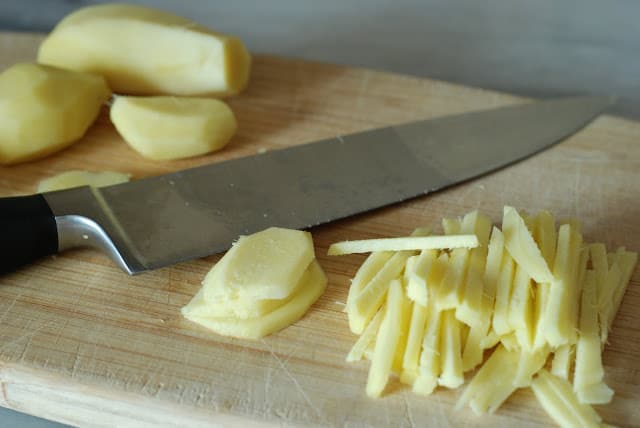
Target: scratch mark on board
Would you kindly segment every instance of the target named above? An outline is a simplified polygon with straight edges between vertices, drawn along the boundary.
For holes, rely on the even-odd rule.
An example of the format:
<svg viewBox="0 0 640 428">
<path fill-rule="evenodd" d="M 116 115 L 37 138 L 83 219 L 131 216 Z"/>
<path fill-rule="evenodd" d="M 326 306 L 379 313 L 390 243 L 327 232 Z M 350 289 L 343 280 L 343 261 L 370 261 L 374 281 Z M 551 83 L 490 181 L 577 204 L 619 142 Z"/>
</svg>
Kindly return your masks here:
<svg viewBox="0 0 640 428">
<path fill-rule="evenodd" d="M 385 401 L 384 407 L 385 411 L 385 415 L 386 423 L 387 426 L 391 426 L 391 421 L 389 407 L 388 401 Z"/>
<path fill-rule="evenodd" d="M 32 342 L 33 338 L 34 335 L 30 335 L 28 338 L 27 342 L 22 349 L 20 356 L 18 357 L 18 361 L 23 362 L 24 362 L 25 356 Z"/>
<path fill-rule="evenodd" d="M 44 324 L 32 331 L 24 334 L 6 343 L 0 347 L 0 353 L 4 351 L 19 342 L 26 339 L 28 340 L 23 349 L 19 358 L 21 361 L 31 341 L 35 335 L 46 327 L 47 327 L 54 322 L 52 321 Z"/>
<path fill-rule="evenodd" d="M 407 390 L 403 388 L 402 392 L 402 396 L 401 394 L 404 403 L 407 417 L 409 424 L 410 428 L 415 428 L 416 426 L 413 416 L 412 412 L 407 395 Z"/>
<path fill-rule="evenodd" d="M 290 359 L 302 345 L 302 342 L 299 343 L 298 343 L 287 353 L 286 357 L 283 361 L 284 363 L 288 363 Z"/>
<path fill-rule="evenodd" d="M 445 427 L 451 427 L 451 424 L 447 415 L 445 411 L 444 412 L 444 407 L 442 403 L 442 401 L 439 394 L 433 394 L 433 395 L 437 402 L 436 406 L 438 410 L 438 412 L 440 416 L 438 419 L 445 422 L 446 423 Z"/>
<path fill-rule="evenodd" d="M 269 367 L 267 370 L 264 386 L 264 393 L 265 399 L 269 396 L 271 388 L 271 384 L 272 380 L 271 375 L 273 370 Z"/>
<path fill-rule="evenodd" d="M 76 351 L 74 360 L 71 371 L 71 378 L 73 379 L 76 373 L 78 367 L 79 359 L 80 361 L 79 349 L 76 350 Z"/>
<path fill-rule="evenodd" d="M 278 363 L 280 367 L 287 376 L 293 383 L 296 389 L 304 399 L 308 406 L 312 408 L 316 414 L 323 422 L 327 423 L 326 419 L 320 410 L 311 400 L 296 378 L 292 374 L 288 369 L 286 365 L 283 361 L 278 355 L 273 352 L 272 348 L 268 345 L 266 341 L 262 340 L 263 343 L 270 353 L 274 360 Z"/>
<path fill-rule="evenodd" d="M 16 296 L 18 297 L 14 298 L 10 305 L 9 305 L 0 318 L 0 325 L 4 321 L 8 314 L 11 310 L 15 304 L 17 300 L 20 296 Z"/>
<path fill-rule="evenodd" d="M 58 330 L 56 333 L 56 338 L 54 344 L 57 345 L 62 337 L 62 333 L 66 328 L 68 324 L 68 320 L 64 320 L 63 324 Z"/>
</svg>

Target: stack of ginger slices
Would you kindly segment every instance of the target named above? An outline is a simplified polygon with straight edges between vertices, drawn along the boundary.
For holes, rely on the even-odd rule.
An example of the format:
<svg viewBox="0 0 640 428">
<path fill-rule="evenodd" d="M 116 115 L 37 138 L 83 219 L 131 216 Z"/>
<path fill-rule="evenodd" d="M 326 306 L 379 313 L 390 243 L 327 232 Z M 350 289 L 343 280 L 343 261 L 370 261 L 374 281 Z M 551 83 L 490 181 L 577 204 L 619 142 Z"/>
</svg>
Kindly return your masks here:
<svg viewBox="0 0 640 428">
<path fill-rule="evenodd" d="M 188 319 L 222 335 L 248 339 L 257 339 L 280 330 L 299 320 L 323 293 L 327 284 L 327 277 L 316 259 L 311 234 L 302 231 L 273 227 L 251 235 L 241 237 L 205 277 L 202 288 L 182 310 L 182 314 Z"/>
</svg>

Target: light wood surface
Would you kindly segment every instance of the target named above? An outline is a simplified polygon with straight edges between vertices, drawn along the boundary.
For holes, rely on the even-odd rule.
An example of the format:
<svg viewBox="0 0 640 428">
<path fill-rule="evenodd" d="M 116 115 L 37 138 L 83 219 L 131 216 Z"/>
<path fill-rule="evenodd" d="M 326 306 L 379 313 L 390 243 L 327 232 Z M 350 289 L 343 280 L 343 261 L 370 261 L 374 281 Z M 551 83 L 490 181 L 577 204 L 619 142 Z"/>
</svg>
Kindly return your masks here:
<svg viewBox="0 0 640 428">
<path fill-rule="evenodd" d="M 328 290 L 299 323 L 260 341 L 247 341 L 220 337 L 182 319 L 178 311 L 197 290 L 204 275 L 219 256 L 209 257 L 129 278 L 102 254 L 89 250 L 77 250 L 50 258 L 0 278 L 0 405 L 75 425 L 92 426 L 322 425 L 327 426 L 442 426 L 531 427 L 551 424 L 529 391 L 518 391 L 494 416 L 476 417 L 467 409 L 456 411 L 452 408 L 460 392 L 440 389 L 429 398 L 417 397 L 394 379 L 381 400 L 367 399 L 364 389 L 368 364 L 347 364 L 344 359 L 354 340 L 342 311 L 350 279 L 364 256 L 325 257 L 329 244 L 338 240 L 405 235 L 418 225 L 436 225 L 442 216 L 456 216 L 478 207 L 498 222 L 504 203 L 532 211 L 548 209 L 560 216 L 577 216 L 584 220 L 585 239 L 638 250 L 640 237 L 640 123 L 603 116 L 566 142 L 517 165 L 435 194 L 392 207 L 313 229 L 317 256 L 329 276 Z M 81 142 L 49 158 L 11 167 L 0 167 L 0 197 L 33 192 L 39 179 L 68 169 L 121 170 L 137 178 L 256 153 L 260 148 L 273 149 L 376 126 L 516 103 L 515 97 L 433 81 L 365 70 L 257 55 L 249 90 L 229 101 L 240 121 L 239 133 L 224 151 L 197 159 L 171 162 L 154 162 L 143 159 L 122 142 L 104 114 Z M 630 427 L 640 421 L 640 312 L 639 270 L 635 271 L 604 355 L 607 383 L 617 391 L 612 403 L 597 409 L 607 422 Z M 4 34 L 0 36 L 0 67 L 33 58 L 39 36 Z"/>
</svg>

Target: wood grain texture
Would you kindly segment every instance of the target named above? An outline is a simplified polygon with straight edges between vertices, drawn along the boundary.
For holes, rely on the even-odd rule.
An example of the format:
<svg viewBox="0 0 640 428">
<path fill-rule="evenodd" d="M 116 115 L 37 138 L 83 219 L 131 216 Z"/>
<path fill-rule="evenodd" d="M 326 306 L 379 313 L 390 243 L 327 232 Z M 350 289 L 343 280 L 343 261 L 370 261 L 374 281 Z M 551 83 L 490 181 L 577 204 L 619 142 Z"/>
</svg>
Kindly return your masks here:
<svg viewBox="0 0 640 428">
<path fill-rule="evenodd" d="M 313 229 L 317 255 L 329 278 L 328 290 L 299 323 L 260 341 L 247 341 L 220 337 L 181 318 L 179 310 L 197 290 L 203 277 L 219 255 L 131 277 L 118 270 L 103 254 L 90 250 L 77 250 L 53 257 L 0 278 L 0 405 L 75 425 L 98 426 L 316 425 L 321 426 L 439 426 L 534 427 L 551 423 L 528 390 L 517 392 L 495 415 L 477 418 L 469 410 L 453 411 L 459 392 L 440 389 L 430 398 L 417 397 L 394 379 L 380 401 L 365 397 L 367 363 L 347 364 L 344 359 L 356 337 L 349 332 L 343 308 L 350 279 L 364 256 L 325 257 L 329 244 L 338 240 L 405 235 L 418 225 L 437 225 L 442 216 L 456 216 L 478 207 L 499 221 L 504 203 L 532 211 L 548 209 L 560 216 L 577 216 L 584 220 L 585 239 L 638 250 L 640 233 L 640 124 L 612 117 L 602 117 L 565 142 L 526 161 L 484 177 L 426 197 Z M 41 178 L 70 169 L 119 170 L 138 178 L 256 153 L 260 148 L 273 149 L 382 125 L 516 103 L 515 97 L 433 81 L 366 70 L 257 55 L 249 90 L 228 102 L 239 117 L 240 131 L 231 144 L 221 152 L 194 159 L 171 162 L 155 162 L 143 159 L 118 138 L 105 112 L 80 143 L 47 159 L 0 169 L 0 196 L 31 193 Z M 640 275 L 636 268 L 604 355 L 607 383 L 617 391 L 612 404 L 597 408 L 607 423 L 631 427 L 640 420 L 640 312 Z M 32 58 L 40 36 L 5 34 L 0 35 L 0 67 Z"/>
</svg>

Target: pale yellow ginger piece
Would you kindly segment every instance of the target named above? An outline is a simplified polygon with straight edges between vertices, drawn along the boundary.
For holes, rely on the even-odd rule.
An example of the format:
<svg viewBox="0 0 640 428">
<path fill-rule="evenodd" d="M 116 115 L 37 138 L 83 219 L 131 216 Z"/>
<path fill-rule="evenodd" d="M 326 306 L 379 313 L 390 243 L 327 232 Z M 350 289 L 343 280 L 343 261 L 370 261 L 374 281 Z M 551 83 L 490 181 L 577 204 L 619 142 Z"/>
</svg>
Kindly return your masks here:
<svg viewBox="0 0 640 428">
<path fill-rule="evenodd" d="M 353 306 L 353 303 L 356 297 L 362 290 L 375 276 L 382 268 L 385 264 L 394 254 L 393 252 L 372 252 L 365 260 L 356 273 L 349 288 L 345 312 L 348 312 L 348 309 Z"/>
<path fill-rule="evenodd" d="M 506 247 L 504 234 L 495 228 L 483 239 L 474 227 L 478 222 L 477 211 L 466 215 L 467 222 L 449 219 L 443 222 L 446 231 L 452 233 L 474 233 L 478 238 L 479 246 L 471 250 L 459 248 L 439 254 L 437 250 L 424 251 L 418 256 L 413 252 L 405 261 L 404 274 L 407 296 L 402 313 L 411 317 L 398 320 L 397 345 L 392 359 L 390 373 L 399 373 L 402 383 L 411 384 L 414 392 L 423 395 L 431 394 L 438 384 L 452 389 L 464 381 L 464 372 L 472 369 L 482 361 L 483 350 L 495 346 L 505 353 L 495 365 L 495 375 L 488 376 L 483 370 L 491 365 L 488 360 L 480 369 L 474 379 L 481 373 L 488 379 L 478 395 L 465 391 L 466 396 L 460 403 L 468 402 L 475 413 L 493 412 L 518 388 L 532 385 L 534 376 L 544 367 L 549 355 L 553 353 L 551 370 L 559 376 L 570 379 L 574 358 L 578 360 L 576 341 L 585 339 L 577 333 L 583 329 L 585 316 L 596 321 L 596 341 L 588 344 L 599 353 L 598 320 L 602 311 L 605 323 L 610 322 L 622 299 L 624 289 L 633 271 L 637 256 L 622 249 L 605 257 L 606 275 L 611 277 L 612 287 L 606 287 L 607 304 L 604 311 L 597 305 L 590 315 L 576 302 L 562 313 L 551 299 L 559 297 L 562 303 L 586 299 L 590 292 L 595 303 L 599 301 L 596 268 L 597 262 L 588 263 L 593 247 L 582 248 L 581 226 L 577 220 L 560 222 L 560 230 L 555 234 L 553 216 L 545 211 L 534 217 L 523 215 L 520 219 L 546 266 L 553 266 L 552 282 L 536 283 Z M 576 363 L 575 383 L 581 386 L 574 397 L 584 403 L 607 403 L 614 392 L 603 383 L 598 370 L 581 371 L 580 363 Z M 476 324 L 462 316 L 462 323 L 457 317 L 469 308 L 460 309 L 467 297 L 469 275 L 481 277 L 482 291 Z M 554 345 L 548 342 L 548 324 L 554 316 L 567 322 L 573 332 L 565 343 Z M 458 260 L 457 274 L 463 280 L 452 294 L 450 287 L 442 289 Z M 485 247 L 478 269 L 472 269 L 472 253 Z M 462 297 L 448 302 L 453 306 L 442 305 L 442 294 Z M 439 265 L 442 269 L 437 281 L 430 281 L 433 270 Z M 379 342 L 371 340 L 360 354 L 365 353 Z M 417 345 L 421 325 L 423 334 L 421 350 Z M 587 367 L 597 362 L 587 357 L 582 366 Z M 419 275 L 418 285 L 410 286 L 413 275 Z M 552 291 L 558 284 L 565 285 L 564 289 Z M 496 331 L 495 324 L 502 324 L 502 332 Z M 466 262 L 461 262 L 462 251 L 466 252 Z M 417 268 L 420 259 L 424 268 Z M 591 383 L 596 378 L 600 379 L 599 383 Z"/>
<path fill-rule="evenodd" d="M 555 227 L 555 218 L 549 211 L 540 211 L 536 217 L 536 228 L 534 232 L 534 238 L 548 266 L 554 265 L 557 242 L 557 233 Z M 535 283 L 534 314 L 533 349 L 540 350 L 547 344 L 545 332 L 545 313 L 549 295 L 550 283 Z"/>
<path fill-rule="evenodd" d="M 483 322 L 490 326 L 491 316 L 495 301 L 497 285 L 502 264 L 504 249 L 504 237 L 501 231 L 497 228 L 493 227 L 490 240 L 488 245 L 488 249 L 483 278 L 484 283 L 483 294 L 486 303 Z"/>
<path fill-rule="evenodd" d="M 562 224 L 559 229 L 556 256 L 554 263 L 554 275 L 556 279 L 551 283 L 548 301 L 544 314 L 545 324 L 544 329 L 547 341 L 553 348 L 570 343 L 575 343 L 577 326 L 574 319 L 574 315 L 577 311 L 578 301 L 578 269 L 582 237 L 568 224 Z"/>
<path fill-rule="evenodd" d="M 376 339 L 374 338 L 367 346 L 363 354 L 364 358 L 370 361 L 372 360 L 375 349 L 375 347 Z"/>
<path fill-rule="evenodd" d="M 457 235 L 461 233 L 461 222 L 459 219 L 449 218 L 442 218 L 442 225 L 445 235 Z"/>
<path fill-rule="evenodd" d="M 610 272 L 612 273 L 611 278 L 607 277 L 607 287 L 611 287 L 609 298 L 605 298 L 605 304 L 601 309 L 600 320 L 601 318 L 601 341 L 605 343 L 610 329 L 621 304 L 623 297 L 638 259 L 637 253 L 624 251 L 626 250 L 622 247 L 617 250 L 612 260 Z"/>
<path fill-rule="evenodd" d="M 470 227 L 473 232 L 478 238 L 479 242 L 479 246 L 470 251 L 468 267 L 462 291 L 460 302 L 456 309 L 456 316 L 459 320 L 472 327 L 481 328 L 484 319 L 483 312 L 484 271 L 488 254 L 488 244 L 492 226 L 491 219 L 485 215 L 481 214 L 476 210 L 466 215 L 463 220 L 463 230 L 467 228 L 466 224 L 471 223 Z"/>
<path fill-rule="evenodd" d="M 412 391 L 416 394 L 423 396 L 427 396 L 433 393 L 438 384 L 437 382 L 438 376 L 432 376 L 429 374 L 425 374 L 423 375 L 419 375 L 415 380 L 412 385 Z"/>
<path fill-rule="evenodd" d="M 283 299 L 290 295 L 304 272 L 315 257 L 311 233 L 301 231 L 272 227 L 251 235 L 241 237 L 208 274 L 203 281 L 204 298 L 207 300 L 245 298 L 266 299 Z"/>
<path fill-rule="evenodd" d="M 458 300 L 448 295 L 453 292 L 449 289 L 452 287 L 460 287 L 461 285 L 452 284 L 461 273 L 459 267 L 457 270 L 457 275 L 455 275 L 453 271 L 453 266 L 454 252 L 455 254 L 457 266 L 463 263 L 462 256 L 468 252 L 460 250 L 457 251 L 452 251 L 449 255 L 448 262 L 445 266 L 446 268 L 442 279 L 437 289 L 432 290 L 432 295 L 438 301 L 446 299 Z M 462 233 L 462 223 L 460 219 L 454 218 L 442 218 L 442 225 L 445 235 L 457 235 Z M 444 307 L 440 302 L 438 307 L 440 311 L 454 307 L 457 304 L 454 302 L 449 302 L 448 307 Z"/>
<path fill-rule="evenodd" d="M 521 349 L 515 333 L 516 332 L 510 332 L 510 333 L 500 336 L 500 342 L 507 350 L 512 351 L 516 351 L 520 352 Z"/>
<path fill-rule="evenodd" d="M 582 224 L 580 220 L 578 218 L 574 217 L 571 217 L 567 218 L 561 218 L 558 222 L 559 226 L 566 224 L 570 225 L 571 227 L 576 233 L 581 234 L 582 232 Z"/>
<path fill-rule="evenodd" d="M 414 254 L 408 251 L 395 253 L 367 284 L 355 298 L 352 305 L 348 306 L 348 311 L 349 323 L 351 331 L 356 334 L 361 334 L 369 321 L 382 305 L 390 283 L 401 274 L 407 259 Z"/>
<path fill-rule="evenodd" d="M 587 265 L 590 257 L 590 253 L 588 247 L 579 248 L 579 260 L 576 273 L 577 281 L 574 293 L 575 304 L 571 306 L 572 312 L 572 324 L 576 326 L 576 330 L 579 325 L 579 314 L 582 291 L 587 269 Z M 577 342 L 577 336 L 572 343 Z"/>
<path fill-rule="evenodd" d="M 412 308 L 414 304 L 406 295 L 406 287 L 403 283 L 403 305 L 401 310 L 400 331 L 397 345 L 395 349 L 395 353 L 392 368 L 392 373 L 400 376 L 403 370 L 403 361 L 411 325 L 412 313 Z"/>
<path fill-rule="evenodd" d="M 0 73 L 0 164 L 13 164 L 40 158 L 67 147 L 81 138 L 98 116 L 104 102 L 109 99 L 111 92 L 102 76 L 88 73 L 76 72 L 59 68 L 30 63 L 18 63 Z"/>
<path fill-rule="evenodd" d="M 401 282 L 397 280 L 392 280 L 388 292 L 386 309 L 383 321 L 382 321 L 375 344 L 375 348 L 368 375 L 366 390 L 367 395 L 372 398 L 379 397 L 382 393 L 387 383 L 390 376 L 395 355 L 401 332 L 402 312 L 405 298 Z"/>
<path fill-rule="evenodd" d="M 621 275 L 621 279 L 613 294 L 613 309 L 612 316 L 608 319 L 609 323 L 608 327 L 610 328 L 621 305 L 624 294 L 629 283 L 638 259 L 637 253 L 625 251 L 623 247 L 617 250 L 617 262 L 620 266 Z"/>
<path fill-rule="evenodd" d="M 479 344 L 481 349 L 486 349 L 495 346 L 499 341 L 499 337 L 492 328 L 492 321 L 495 302 L 497 284 L 500 272 L 504 251 L 504 241 L 502 232 L 494 226 L 489 241 L 486 262 L 484 270 L 483 281 L 484 285 L 483 289 L 482 300 L 481 325 L 477 330 L 483 331 L 483 337 L 480 338 Z M 463 364 L 465 359 L 465 354 L 471 353 L 471 355 L 467 355 L 465 365 L 470 364 L 477 359 L 477 351 L 465 348 L 463 355 Z"/>
<path fill-rule="evenodd" d="M 601 382 L 596 384 L 588 385 L 581 389 L 576 392 L 579 402 L 585 404 L 605 404 L 610 403 L 614 395 L 614 391 L 604 382 Z"/>
<path fill-rule="evenodd" d="M 522 266 L 535 281 L 541 283 L 548 282 L 552 282 L 553 276 L 548 265 L 536 243 L 524 220 L 513 207 L 504 206 L 502 230 L 504 234 L 504 240 L 506 249 L 514 259 L 518 265 Z"/>
<path fill-rule="evenodd" d="M 532 294 L 532 281 L 527 271 L 521 265 L 517 265 L 514 277 L 513 287 L 509 304 L 508 315 L 508 323 L 511 329 L 515 331 L 516 337 L 520 347 L 524 350 L 531 352 L 533 348 L 534 318 L 534 303 Z"/>
<path fill-rule="evenodd" d="M 579 403 L 578 399 L 574 393 L 568 381 L 557 377 L 550 373 L 546 369 L 541 369 L 531 385 L 533 391 L 540 404 L 551 418 L 560 426 L 568 428 L 582 427 L 586 428 L 591 427 L 595 428 L 600 427 L 601 419 L 591 406 Z"/>
<path fill-rule="evenodd" d="M 515 270 L 515 265 L 511 256 L 505 251 L 502 260 L 502 264 L 496 287 L 496 293 L 492 325 L 494 331 L 500 336 L 506 335 L 512 331 L 508 322 L 508 311 Z"/>
<path fill-rule="evenodd" d="M 503 346 L 499 345 L 498 346 L 492 353 L 492 354 L 485 362 L 466 387 L 456 403 L 455 408 L 457 410 L 461 410 L 463 406 L 467 404 L 477 396 L 486 394 L 490 384 L 497 379 L 497 375 L 503 363 L 503 354 L 508 353 Z"/>
<path fill-rule="evenodd" d="M 606 295 L 607 291 L 605 288 L 607 276 L 609 269 L 607 258 L 606 246 L 602 243 L 593 243 L 588 246 L 592 265 L 595 273 L 596 289 L 596 303 L 598 308 L 602 306 L 601 295 Z"/>
<path fill-rule="evenodd" d="M 441 329 L 443 316 L 443 312 L 438 310 L 433 299 L 428 306 L 428 316 L 426 328 L 422 344 L 422 349 L 418 371 L 418 376 L 413 385 L 413 391 L 420 395 L 430 395 L 438 384 L 438 379 L 441 373 L 441 356 L 440 352 L 441 344 Z"/>
<path fill-rule="evenodd" d="M 459 248 L 451 251 L 447 268 L 437 291 L 436 302 L 439 310 L 455 309 L 459 305 L 469 260 L 469 252 L 467 249 Z"/>
<path fill-rule="evenodd" d="M 476 236 L 471 234 L 464 235 L 440 236 L 418 236 L 391 238 L 346 241 L 335 243 L 330 246 L 327 254 L 331 256 L 380 251 L 414 251 L 434 249 L 473 248 L 478 246 L 478 240 Z"/>
<path fill-rule="evenodd" d="M 466 284 L 467 273 L 470 257 L 470 251 L 465 248 L 456 248 L 451 253 L 451 260 L 437 293 L 437 301 L 440 310 L 453 309 L 458 308 L 461 302 Z M 479 222 L 484 223 L 485 216 L 480 216 L 477 211 L 465 215 L 462 221 L 460 231 L 465 234 L 474 234 L 478 228 L 481 232 L 482 227 Z"/>
<path fill-rule="evenodd" d="M 298 289 L 307 285 L 302 282 L 303 276 L 290 295 L 283 299 L 266 299 L 240 298 L 230 299 L 217 297 L 206 301 L 207 305 L 201 305 L 192 308 L 191 312 L 193 316 L 201 317 L 232 318 L 244 319 L 260 317 L 278 308 L 294 298 L 300 290 Z"/>
<path fill-rule="evenodd" d="M 622 273 L 619 265 L 614 259 L 607 273 L 605 280 L 605 286 L 601 291 L 599 303 L 599 319 L 601 339 L 601 343 L 606 344 L 608 337 L 609 327 L 612 321 L 613 313 L 613 294 L 621 282 Z"/>
<path fill-rule="evenodd" d="M 576 354 L 573 387 L 581 403 L 598 404 L 604 404 L 611 400 L 613 391 L 604 384 L 604 369 L 602 365 L 601 345 L 598 324 L 596 285 L 596 276 L 595 271 L 588 270 L 586 274 L 581 300 L 580 320 L 579 327 L 580 332 L 576 348 Z M 593 391 L 609 391 L 610 395 L 600 395 L 599 399 L 608 399 L 608 401 L 600 402 L 588 401 L 597 398 L 595 394 L 584 394 L 584 390 Z"/>
<path fill-rule="evenodd" d="M 407 259 L 404 268 L 403 279 L 406 287 L 407 297 L 412 301 L 416 301 L 415 297 L 422 301 L 426 302 L 427 298 L 426 278 L 423 278 L 423 275 L 419 275 L 416 271 L 415 265 L 419 255 L 413 255 Z M 418 277 L 413 282 L 413 286 L 411 285 L 412 277 Z M 417 286 L 416 287 L 416 282 L 423 283 Z M 409 296 L 410 288 L 413 295 Z M 424 285 L 424 290 L 422 290 L 422 285 Z M 422 306 L 426 306 L 425 302 Z"/>
<path fill-rule="evenodd" d="M 366 327 L 362 334 L 360 335 L 348 354 L 346 358 L 346 362 L 354 362 L 362 359 L 368 346 L 375 341 L 377 335 L 385 313 L 385 309 L 384 307 L 379 310 Z"/>
<path fill-rule="evenodd" d="M 499 345 L 478 371 L 466 388 L 456 404 L 456 408 L 460 409 L 463 406 L 468 403 L 474 412 L 479 415 L 486 413 L 492 413 L 517 389 L 513 384 L 514 375 L 515 377 L 519 356 L 519 352 L 506 350 L 503 346 Z"/>
<path fill-rule="evenodd" d="M 64 18 L 43 42 L 38 50 L 38 62 L 75 70 L 90 71 L 105 76 L 113 90 L 119 93 L 225 96 L 238 94 L 247 85 L 251 61 L 250 54 L 239 39 L 213 31 L 185 18 L 163 11 L 137 5 L 119 4 L 106 4 L 81 8 Z"/>
<path fill-rule="evenodd" d="M 538 229 L 537 223 L 538 221 L 538 217 L 536 216 L 529 215 L 526 211 L 522 210 L 520 214 L 525 224 L 536 244 L 537 246 L 537 241 L 535 237 Z"/>
<path fill-rule="evenodd" d="M 485 327 L 482 325 L 478 326 L 472 326 L 469 328 L 469 332 L 465 342 L 462 357 L 462 367 L 464 372 L 471 370 L 481 363 L 483 358 L 483 348 L 481 344 L 483 339 L 486 337 Z"/>
<path fill-rule="evenodd" d="M 464 383 L 464 379 L 462 367 L 461 330 L 461 324 L 455 317 L 455 310 L 448 310 L 443 312 L 442 317 L 441 340 L 440 345 L 441 373 L 437 384 L 452 389 L 457 387 Z"/>
<path fill-rule="evenodd" d="M 39 193 L 48 192 L 72 188 L 82 186 L 103 187 L 128 182 L 131 175 L 118 172 L 106 171 L 95 172 L 79 170 L 70 170 L 44 179 L 38 183 L 37 192 Z"/>
<path fill-rule="evenodd" d="M 408 284 L 411 273 L 415 270 L 414 265 L 419 255 L 413 255 L 406 260 L 404 268 L 403 277 L 404 284 L 408 289 Z"/>
<path fill-rule="evenodd" d="M 110 118 L 118 132 L 129 145 L 133 149 L 143 156 L 155 160 L 169 160 L 185 158 L 201 155 L 222 149 L 231 139 L 237 129 L 237 121 L 231 109 L 223 101 L 211 98 L 202 98 L 163 96 L 145 97 L 117 96 L 110 109 Z"/>
<path fill-rule="evenodd" d="M 430 302 L 433 301 L 436 305 L 436 297 L 439 291 L 439 289 L 446 273 L 450 262 L 450 257 L 449 253 L 445 252 L 441 252 L 438 257 L 431 269 L 430 274 L 427 281 L 427 287 L 428 289 Z"/>
<path fill-rule="evenodd" d="M 478 415 L 486 413 L 492 414 L 515 392 L 516 387 L 512 385 L 514 373 L 514 369 L 509 369 L 498 374 L 499 380 L 496 385 L 492 387 L 491 391 L 487 397 L 478 397 L 470 402 L 470 406 L 473 412 Z M 517 351 L 513 353 L 517 355 Z M 512 360 L 507 363 L 512 363 Z"/>
<path fill-rule="evenodd" d="M 401 382 L 407 384 L 413 384 L 418 375 L 418 371 L 423 340 L 425 334 L 428 311 L 427 307 L 413 301 L 409 332 L 402 362 L 402 371 L 400 377 Z"/>
<path fill-rule="evenodd" d="M 540 211 L 537 216 L 537 229 L 535 234 L 537 243 L 542 255 L 548 266 L 553 266 L 554 262 L 557 242 L 557 236 L 554 217 L 549 211 Z"/>
<path fill-rule="evenodd" d="M 533 350 L 538 350 L 547 345 L 546 335 L 544 330 L 545 326 L 545 322 L 544 315 L 548 300 L 550 284 L 546 283 L 542 284 L 535 283 L 534 309 L 534 313 L 533 317 L 534 321 L 533 334 Z"/>
<path fill-rule="evenodd" d="M 367 324 L 382 304 L 389 285 L 391 281 L 401 275 L 408 258 L 416 253 L 412 251 L 403 251 L 392 254 L 378 270 L 378 267 L 383 257 L 372 259 L 372 263 L 357 281 L 354 280 L 356 287 L 361 289 L 350 293 L 347 304 L 347 311 L 350 329 L 354 334 L 361 334 Z M 410 236 L 414 237 L 425 236 L 430 233 L 430 228 L 425 227 L 415 229 Z M 370 278 L 364 286 L 366 278 Z"/>
<path fill-rule="evenodd" d="M 480 345 L 483 350 L 492 348 L 498 344 L 499 343 L 500 343 L 501 336 L 498 335 L 494 330 L 490 330 L 486 336 L 481 339 Z"/>
<path fill-rule="evenodd" d="M 546 346 L 541 349 L 536 350 L 532 352 L 523 350 L 521 352 L 515 376 L 512 384 L 518 388 L 530 386 L 533 377 L 545 364 L 550 352 L 549 346 Z"/>
<path fill-rule="evenodd" d="M 553 375 L 568 381 L 571 373 L 572 363 L 574 360 L 575 345 L 569 344 L 565 344 L 557 348 L 554 352 L 552 361 L 551 372 Z"/>
<path fill-rule="evenodd" d="M 468 336 L 470 331 L 470 327 L 464 323 L 460 323 L 460 338 L 461 336 L 460 343 L 460 347 L 461 351 L 463 350 L 466 344 Z"/>
<path fill-rule="evenodd" d="M 428 285 L 433 289 L 435 283 L 439 283 L 444 272 L 443 263 L 438 261 L 438 254 L 437 250 L 423 250 L 418 256 L 414 256 L 413 263 L 410 262 L 411 258 L 407 261 L 405 268 L 405 273 L 408 277 L 407 294 L 410 299 L 423 306 L 427 306 L 429 296 Z"/>
<path fill-rule="evenodd" d="M 476 235 L 479 243 L 477 247 L 487 247 L 489 242 L 492 228 L 492 221 L 488 216 L 479 212 L 478 210 L 474 210 L 474 211 L 467 213 L 463 218 L 461 225 L 461 229 L 462 233 L 466 234 L 468 233 Z"/>
<path fill-rule="evenodd" d="M 196 294 L 190 303 L 182 309 L 182 314 L 188 319 L 222 335 L 248 339 L 257 339 L 273 333 L 286 327 L 300 319 L 323 293 L 327 284 L 327 277 L 318 263 L 315 259 L 308 267 L 300 280 L 304 284 L 291 300 L 273 311 L 260 317 L 246 319 L 205 317 L 193 316 L 191 310 L 201 305 L 209 305 L 204 296 L 203 290 Z"/>
</svg>

